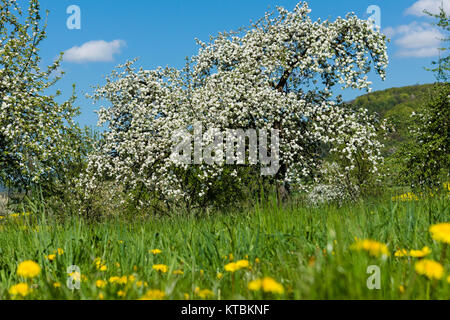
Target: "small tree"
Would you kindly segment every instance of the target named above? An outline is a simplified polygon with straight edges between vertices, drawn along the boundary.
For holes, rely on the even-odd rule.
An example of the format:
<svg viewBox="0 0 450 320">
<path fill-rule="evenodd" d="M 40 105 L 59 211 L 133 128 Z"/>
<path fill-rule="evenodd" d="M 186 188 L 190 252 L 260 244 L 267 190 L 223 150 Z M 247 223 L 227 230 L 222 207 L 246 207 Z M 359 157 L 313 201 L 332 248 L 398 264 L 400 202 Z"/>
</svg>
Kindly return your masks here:
<svg viewBox="0 0 450 320">
<path fill-rule="evenodd" d="M 449 131 L 450 123 L 450 84 L 446 83 L 442 84 L 436 84 L 429 94 L 428 100 L 421 109 L 418 114 L 413 114 L 411 120 L 410 133 L 412 137 L 412 141 L 402 146 L 397 156 L 398 161 L 402 168 L 400 175 L 401 181 L 411 184 L 412 187 L 421 189 L 436 187 L 441 184 L 442 180 L 449 177 L 450 159 L 449 149 L 450 143 Z"/>
<path fill-rule="evenodd" d="M 438 81 L 430 91 L 428 100 L 417 114 L 412 113 L 410 130 L 412 141 L 403 146 L 398 154 L 397 158 L 402 168 L 400 175 L 401 180 L 410 184 L 416 188 L 431 188 L 436 187 L 442 182 L 441 180 L 449 177 L 450 159 L 449 149 L 450 143 L 449 130 L 450 124 L 449 120 L 450 116 L 450 84 L 447 82 L 449 78 L 450 56 L 448 53 L 449 47 L 440 48 L 443 56 L 437 61 L 432 63 L 438 67 L 430 70 L 434 72 Z M 435 15 L 427 12 L 430 15 L 440 20 L 435 24 L 442 28 L 447 32 L 450 31 L 449 22 L 449 17 L 441 6 L 439 14 Z M 450 38 L 448 37 L 442 41 L 449 42 Z"/>
<path fill-rule="evenodd" d="M 79 156 L 79 147 L 83 144 L 80 131 L 73 121 L 73 117 L 78 114 L 78 109 L 73 107 L 74 97 L 61 105 L 54 100 L 60 94 L 58 90 L 54 96 L 43 93 L 59 80 L 60 76 L 53 76 L 58 70 L 61 58 L 56 61 L 43 72 L 39 66 L 41 60 L 38 47 L 45 38 L 45 25 L 41 27 L 41 20 L 39 4 L 38 0 L 30 0 L 27 16 L 23 12 L 15 0 L 0 0 L 0 161 L 0 184 L 13 188 L 27 189 L 31 186 L 37 184 L 44 185 L 57 180 L 64 181 L 67 177 L 63 175 L 70 171 L 73 164 Z"/>
<path fill-rule="evenodd" d="M 450 48 L 450 47 L 443 47 L 438 49 L 443 55 L 436 61 L 434 61 L 431 63 L 437 67 L 430 69 L 426 69 L 433 72 L 436 74 L 436 78 L 438 82 L 448 82 L 450 75 L 449 76 L 450 66 L 450 56 L 447 52 Z M 442 29 L 445 33 L 449 33 L 450 31 L 449 16 L 441 5 L 439 14 L 433 14 L 427 11 L 425 13 L 439 20 L 434 24 Z M 450 42 L 450 36 L 445 37 L 447 38 L 442 39 L 443 42 Z"/>
</svg>

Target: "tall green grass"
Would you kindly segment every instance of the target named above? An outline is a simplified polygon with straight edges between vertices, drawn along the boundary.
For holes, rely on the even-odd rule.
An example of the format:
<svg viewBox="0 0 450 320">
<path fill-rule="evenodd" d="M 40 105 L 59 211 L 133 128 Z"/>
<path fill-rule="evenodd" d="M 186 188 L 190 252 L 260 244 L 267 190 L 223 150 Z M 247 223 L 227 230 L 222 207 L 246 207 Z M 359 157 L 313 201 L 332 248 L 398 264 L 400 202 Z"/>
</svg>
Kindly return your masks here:
<svg viewBox="0 0 450 320">
<path fill-rule="evenodd" d="M 310 209 L 292 203 L 281 208 L 273 204 L 258 205 L 246 212 L 217 213 L 202 217 L 175 216 L 171 217 L 120 216 L 94 222 L 75 216 L 60 218 L 46 213 L 45 206 L 38 204 L 28 205 L 26 209 L 32 212 L 29 216 L 0 219 L 0 299 L 10 299 L 9 287 L 21 282 L 28 282 L 34 291 L 25 299 L 138 299 L 151 289 L 164 290 L 167 299 L 200 299 L 197 288 L 212 290 L 215 299 L 449 299 L 450 285 L 446 279 L 450 274 L 449 256 L 441 261 L 443 245 L 432 240 L 428 230 L 431 224 L 450 221 L 448 199 L 444 196 L 411 202 L 394 202 L 389 199 L 373 199 L 342 207 L 328 206 Z M 432 253 L 428 258 L 441 262 L 447 270 L 442 280 L 430 280 L 415 273 L 414 266 L 417 259 L 394 257 L 394 251 L 399 248 L 420 249 L 425 246 L 431 247 Z M 371 257 L 365 252 L 357 252 L 350 248 L 356 238 L 376 240 L 386 244 L 391 254 L 386 259 Z M 250 291 L 247 286 L 250 280 L 270 276 L 284 286 L 284 295 Z M 33 260 L 42 267 L 41 275 L 31 280 L 21 279 L 16 273 L 17 265 L 24 260 Z M 78 265 L 82 274 L 81 290 L 72 290 L 67 287 L 67 266 Z M 381 271 L 381 290 L 370 290 L 367 286 L 367 266 L 378 265 Z M 132 274 L 136 279 L 125 285 L 109 284 L 102 288 L 96 288 L 96 280 Z M 234 260 L 249 259 L 251 270 L 239 270 L 233 275 L 223 269 L 230 260 L 230 252 Z M 104 259 L 107 271 L 99 271 L 93 261 L 97 258 Z M 168 273 L 161 273 L 151 269 L 154 264 L 168 265 Z M 54 252 L 59 247 L 65 251 L 51 262 L 45 257 Z M 160 249 L 163 253 L 154 255 L 151 249 Z M 147 286 L 140 287 L 136 281 L 146 282 Z M 183 270 L 183 275 L 172 274 L 176 270 Z M 62 287 L 54 288 L 54 282 L 60 283 Z M 224 276 L 219 280 L 218 273 Z"/>
</svg>

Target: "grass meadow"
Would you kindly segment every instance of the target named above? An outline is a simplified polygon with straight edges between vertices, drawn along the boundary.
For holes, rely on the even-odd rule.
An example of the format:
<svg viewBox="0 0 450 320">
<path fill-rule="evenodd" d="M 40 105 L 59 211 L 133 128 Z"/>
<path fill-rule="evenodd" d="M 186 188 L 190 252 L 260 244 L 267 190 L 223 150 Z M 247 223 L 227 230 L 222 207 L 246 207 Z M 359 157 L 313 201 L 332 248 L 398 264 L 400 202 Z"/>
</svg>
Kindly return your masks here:
<svg viewBox="0 0 450 320">
<path fill-rule="evenodd" d="M 141 216 L 109 218 L 94 222 L 76 217 L 52 217 L 41 205 L 24 210 L 25 214 L 14 214 L 0 219 L 0 299 L 166 299 L 170 300 L 231 299 L 450 299 L 450 265 L 447 245 L 431 238 L 429 230 L 431 225 L 449 221 L 448 195 L 421 199 L 367 199 L 358 203 L 341 207 L 329 206 L 309 208 L 293 202 L 280 208 L 270 201 L 243 212 L 228 212 L 199 218 L 186 216 L 156 217 Z M 375 273 L 367 271 L 369 266 L 379 266 L 380 276 L 379 289 L 369 289 L 367 281 Z M 443 272 L 424 271 L 417 264 L 426 259 L 435 261 L 444 267 Z M 67 287 L 78 280 L 80 289 Z M 79 268 L 69 274 L 67 268 L 73 265 Z M 367 245 L 357 240 L 377 241 Z"/>
</svg>

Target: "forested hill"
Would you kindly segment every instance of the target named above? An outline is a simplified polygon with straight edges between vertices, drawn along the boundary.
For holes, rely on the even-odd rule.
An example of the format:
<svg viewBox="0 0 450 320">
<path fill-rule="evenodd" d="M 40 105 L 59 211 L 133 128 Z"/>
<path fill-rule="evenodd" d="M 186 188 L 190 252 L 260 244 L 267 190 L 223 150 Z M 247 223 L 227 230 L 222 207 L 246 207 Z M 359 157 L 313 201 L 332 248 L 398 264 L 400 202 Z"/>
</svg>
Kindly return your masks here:
<svg viewBox="0 0 450 320">
<path fill-rule="evenodd" d="M 417 112 L 430 94 L 433 84 L 426 84 L 424 85 L 417 85 L 394 88 L 378 91 L 361 96 L 350 102 L 354 106 L 368 109 L 372 113 L 378 113 L 382 119 L 388 119 L 395 126 L 396 132 L 390 135 L 390 139 L 386 144 L 385 155 L 392 154 L 396 150 L 400 143 L 407 141 L 410 137 L 408 127 L 412 124 L 408 123 L 412 112 Z"/>
<path fill-rule="evenodd" d="M 431 88 L 432 88 L 433 84 L 427 84 L 423 85 L 418 85 L 395 88 L 392 88 L 367 94 L 359 97 L 350 103 L 367 109 L 371 112 L 378 112 L 383 118 L 398 115 L 409 115 L 411 112 L 416 111 Z"/>
</svg>

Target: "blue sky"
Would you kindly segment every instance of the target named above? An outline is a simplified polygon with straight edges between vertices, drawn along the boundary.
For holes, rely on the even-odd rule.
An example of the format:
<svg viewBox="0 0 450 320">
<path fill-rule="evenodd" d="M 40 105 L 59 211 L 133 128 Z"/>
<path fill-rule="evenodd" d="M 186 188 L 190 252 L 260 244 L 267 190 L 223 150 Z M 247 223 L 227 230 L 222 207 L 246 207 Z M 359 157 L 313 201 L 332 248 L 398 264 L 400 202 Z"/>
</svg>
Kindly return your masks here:
<svg viewBox="0 0 450 320">
<path fill-rule="evenodd" d="M 164 1 L 142 0 L 117 1 L 105 0 L 40 0 L 42 8 L 49 10 L 47 39 L 42 43 L 41 52 L 44 64 L 49 64 L 61 52 L 65 51 L 67 57 L 61 66 L 66 73 L 64 77 L 56 86 L 64 92 L 67 97 L 73 83 L 77 84 L 78 104 L 81 108 L 82 114 L 77 120 L 83 125 L 96 125 L 97 117 L 94 112 L 99 107 L 83 97 L 84 93 L 92 93 L 91 86 L 104 83 L 104 76 L 108 75 L 115 66 L 135 57 L 139 58 L 137 65 L 148 69 L 169 65 L 175 67 L 183 67 L 185 56 L 191 56 L 198 51 L 194 39 L 208 40 L 209 35 L 222 31 L 235 29 L 261 17 L 268 10 L 280 5 L 291 10 L 296 4 L 298 0 L 170 0 Z M 378 77 L 372 76 L 374 91 L 391 87 L 434 82 L 433 74 L 424 70 L 423 66 L 429 66 L 431 61 L 436 59 L 436 48 L 439 44 L 439 32 L 427 23 L 432 22 L 430 18 L 420 15 L 423 8 L 433 9 L 440 0 L 343 0 L 339 1 L 319 0 L 309 0 L 312 18 L 332 19 L 354 11 L 361 19 L 367 19 L 371 15 L 366 12 L 369 5 L 377 5 L 381 10 L 381 27 L 392 39 L 389 48 L 390 63 L 386 81 L 382 82 Z M 69 30 L 65 24 L 70 15 L 65 10 L 71 5 L 78 5 L 81 10 L 81 30 Z M 345 100 L 349 100 L 365 92 L 349 91 L 344 93 Z M 444 0 L 444 5 L 449 7 L 450 0 Z"/>
</svg>

